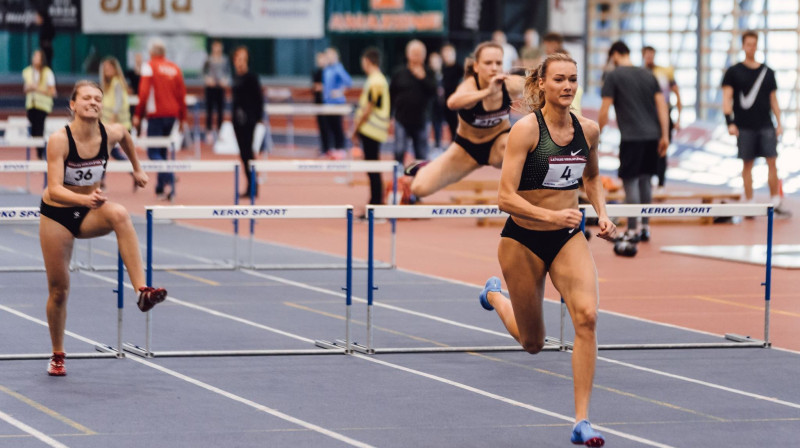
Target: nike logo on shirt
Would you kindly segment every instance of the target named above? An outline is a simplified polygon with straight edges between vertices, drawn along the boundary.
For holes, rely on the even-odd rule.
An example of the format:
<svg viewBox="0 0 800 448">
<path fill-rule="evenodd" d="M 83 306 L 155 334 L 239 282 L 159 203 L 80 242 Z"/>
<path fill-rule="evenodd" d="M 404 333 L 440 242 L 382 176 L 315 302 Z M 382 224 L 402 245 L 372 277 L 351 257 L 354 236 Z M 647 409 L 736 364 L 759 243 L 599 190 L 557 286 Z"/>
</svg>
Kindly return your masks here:
<svg viewBox="0 0 800 448">
<path fill-rule="evenodd" d="M 579 154 L 581 151 L 580 149 L 574 152 L 571 151 L 571 156 L 575 156 Z"/>
<path fill-rule="evenodd" d="M 743 92 L 740 92 L 740 104 L 741 108 L 745 110 L 749 110 L 754 104 L 758 93 L 765 78 L 767 71 L 767 67 L 763 67 L 759 75 L 751 89 L 745 96 Z"/>
</svg>

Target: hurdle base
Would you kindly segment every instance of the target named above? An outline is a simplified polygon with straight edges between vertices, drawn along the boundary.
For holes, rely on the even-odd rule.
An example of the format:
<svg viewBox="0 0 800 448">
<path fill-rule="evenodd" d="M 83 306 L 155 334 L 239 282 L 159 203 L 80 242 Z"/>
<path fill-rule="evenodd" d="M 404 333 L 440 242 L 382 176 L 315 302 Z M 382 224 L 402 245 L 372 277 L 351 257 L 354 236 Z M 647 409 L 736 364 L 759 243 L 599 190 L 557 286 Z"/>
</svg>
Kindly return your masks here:
<svg viewBox="0 0 800 448">
<path fill-rule="evenodd" d="M 53 353 L 43 353 L 39 354 L 35 353 L 29 354 L 8 354 L 0 355 L 0 361 L 21 360 L 49 360 Z M 106 352 L 89 352 L 85 353 L 71 353 L 67 354 L 67 359 L 106 359 L 117 358 L 116 353 Z"/>
<path fill-rule="evenodd" d="M 325 263 L 321 264 L 242 264 L 238 267 L 242 269 L 259 270 L 313 270 L 317 269 L 322 270 L 328 270 L 345 269 L 348 267 L 344 264 L 330 263 Z M 375 269 L 394 269 L 390 264 L 384 263 L 379 266 L 375 265 Z M 364 270 L 368 269 L 368 265 L 355 265 L 351 268 L 354 270 Z"/>
<path fill-rule="evenodd" d="M 113 354 L 117 358 L 124 358 L 125 356 L 123 351 L 111 346 L 103 344 L 98 344 L 94 346 L 96 352 Z"/>
<path fill-rule="evenodd" d="M 204 350 L 182 351 L 160 351 L 156 352 L 148 351 L 128 343 L 125 350 L 142 357 L 149 358 L 176 358 L 199 357 L 242 357 L 265 356 L 293 356 L 308 355 L 335 354 L 344 353 L 344 350 L 338 349 L 333 350 L 305 349 L 277 349 L 255 350 Z"/>
<path fill-rule="evenodd" d="M 340 352 L 346 354 L 352 353 L 352 348 L 354 344 L 352 342 L 350 351 L 347 350 L 347 343 L 342 340 L 329 341 L 325 340 L 315 340 L 315 346 L 322 348 L 333 353 L 337 353 Z"/>
<path fill-rule="evenodd" d="M 687 343 L 653 343 L 631 344 L 598 344 L 597 350 L 607 350 L 611 351 L 616 350 L 657 350 L 680 349 L 705 349 L 728 348 L 769 348 L 771 344 L 763 341 L 757 340 L 745 336 L 733 335 L 729 339 L 727 334 L 725 338 L 736 342 Z M 553 340 L 558 343 L 566 350 L 572 350 L 575 342 L 567 340 L 562 341 Z"/>
<path fill-rule="evenodd" d="M 771 342 L 758 339 L 751 338 L 750 336 L 746 336 L 737 334 L 729 333 L 725 333 L 725 339 L 739 343 L 746 343 L 761 344 L 761 347 L 766 348 L 771 348 Z"/>
<path fill-rule="evenodd" d="M 152 358 L 154 357 L 153 353 L 137 345 L 130 343 L 123 343 L 123 350 L 130 353 L 143 358 Z"/>
</svg>

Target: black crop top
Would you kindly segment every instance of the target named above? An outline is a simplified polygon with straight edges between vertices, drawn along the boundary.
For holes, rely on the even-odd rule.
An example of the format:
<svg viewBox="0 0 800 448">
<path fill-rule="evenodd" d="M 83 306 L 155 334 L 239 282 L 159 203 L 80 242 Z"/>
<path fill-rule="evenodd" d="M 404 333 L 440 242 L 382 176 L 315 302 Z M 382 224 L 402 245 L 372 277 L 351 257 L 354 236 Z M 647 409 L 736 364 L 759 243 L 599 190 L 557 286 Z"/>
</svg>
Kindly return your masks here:
<svg viewBox="0 0 800 448">
<path fill-rule="evenodd" d="M 89 159 L 84 159 L 79 156 L 76 144 L 71 132 L 69 125 L 65 126 L 69 144 L 69 149 L 67 157 L 64 163 L 64 184 L 75 186 L 90 186 L 101 180 L 105 171 L 108 158 L 108 140 L 106 131 L 102 123 L 98 123 L 100 127 L 101 139 L 100 147 L 96 156 Z"/>
<path fill-rule="evenodd" d="M 574 132 L 572 141 L 565 146 L 559 146 L 552 139 L 540 110 L 534 110 L 539 126 L 539 141 L 537 147 L 527 155 L 523 168 L 518 191 L 542 189 L 563 190 L 572 190 L 577 188 L 589 155 L 589 148 L 577 117 L 571 113 Z"/>
<path fill-rule="evenodd" d="M 483 107 L 482 101 L 480 101 L 473 107 L 469 109 L 462 109 L 458 110 L 458 115 L 469 125 L 476 128 L 491 128 L 496 126 L 505 120 L 510 119 L 511 99 L 504 82 L 502 85 L 503 100 L 500 108 L 493 111 L 486 111 Z M 477 86 L 480 89 L 477 73 L 473 75 Z"/>
</svg>

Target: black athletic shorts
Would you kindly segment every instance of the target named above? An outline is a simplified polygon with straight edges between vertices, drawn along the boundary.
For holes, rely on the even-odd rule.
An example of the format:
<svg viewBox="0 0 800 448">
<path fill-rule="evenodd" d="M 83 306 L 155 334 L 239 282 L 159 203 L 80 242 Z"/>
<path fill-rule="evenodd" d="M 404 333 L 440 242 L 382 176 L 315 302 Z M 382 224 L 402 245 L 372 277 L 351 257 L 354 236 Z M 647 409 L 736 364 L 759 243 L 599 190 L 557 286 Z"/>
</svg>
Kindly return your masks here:
<svg viewBox="0 0 800 448">
<path fill-rule="evenodd" d="M 466 138 L 458 134 L 457 133 L 453 141 L 460 146 L 480 165 L 489 165 L 490 154 L 495 141 L 504 133 L 510 132 L 510 128 L 499 133 L 489 141 L 481 143 L 474 143 Z"/>
<path fill-rule="evenodd" d="M 620 163 L 618 174 L 621 179 L 626 179 L 638 177 L 642 175 L 653 175 L 657 174 L 657 163 L 659 158 L 658 151 L 658 140 L 650 140 L 646 141 L 624 141 L 620 143 L 619 157 Z"/>
<path fill-rule="evenodd" d="M 66 228 L 76 237 L 80 234 L 80 227 L 90 209 L 87 207 L 58 207 L 47 204 L 42 201 L 40 205 L 40 214 L 54 220 Z"/>
<path fill-rule="evenodd" d="M 773 158 L 777 157 L 777 136 L 774 128 L 754 129 L 744 129 L 740 128 L 737 140 L 738 154 L 738 158 L 745 160 L 753 160 L 758 157 Z"/>
<path fill-rule="evenodd" d="M 526 247 L 534 254 L 544 262 L 547 269 L 549 270 L 551 264 L 565 244 L 574 236 L 583 233 L 578 229 L 562 229 L 550 231 L 543 231 L 531 230 L 520 226 L 509 216 L 501 233 L 501 237 L 510 238 L 518 242 Z"/>
</svg>

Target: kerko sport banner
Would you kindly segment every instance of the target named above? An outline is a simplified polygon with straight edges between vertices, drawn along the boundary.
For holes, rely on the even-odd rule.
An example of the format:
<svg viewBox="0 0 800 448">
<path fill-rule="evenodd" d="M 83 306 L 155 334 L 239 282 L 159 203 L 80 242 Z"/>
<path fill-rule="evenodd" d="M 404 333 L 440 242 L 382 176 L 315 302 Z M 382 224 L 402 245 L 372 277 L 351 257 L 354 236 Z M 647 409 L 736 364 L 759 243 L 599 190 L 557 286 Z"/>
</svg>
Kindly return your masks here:
<svg viewBox="0 0 800 448">
<path fill-rule="evenodd" d="M 356 34 L 444 34 L 446 30 L 446 0 L 328 0 L 327 5 L 328 12 L 327 29 L 329 33 Z"/>
<path fill-rule="evenodd" d="M 82 18 L 83 32 L 89 34 L 150 33 L 198 33 L 218 37 L 251 37 L 320 38 L 324 36 L 324 0 L 87 0 L 82 2 Z"/>
</svg>

